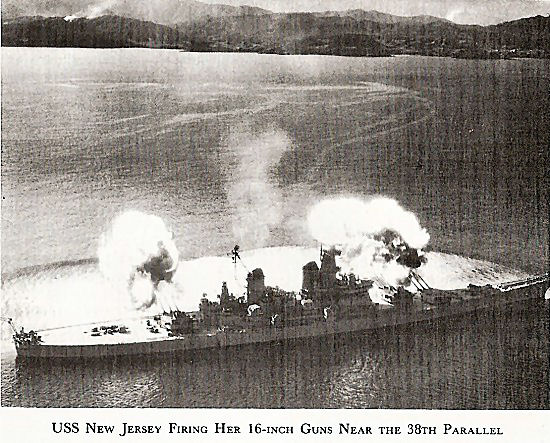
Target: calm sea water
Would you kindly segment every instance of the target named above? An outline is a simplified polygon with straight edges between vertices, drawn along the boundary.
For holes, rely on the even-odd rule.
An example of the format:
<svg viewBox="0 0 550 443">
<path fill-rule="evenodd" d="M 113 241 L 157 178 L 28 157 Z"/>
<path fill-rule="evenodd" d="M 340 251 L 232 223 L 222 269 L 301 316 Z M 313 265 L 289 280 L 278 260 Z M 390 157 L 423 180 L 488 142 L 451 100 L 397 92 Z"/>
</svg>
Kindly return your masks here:
<svg viewBox="0 0 550 443">
<path fill-rule="evenodd" d="M 227 253 L 236 242 L 245 250 L 272 246 L 315 245 L 304 224 L 309 206 L 323 196 L 387 194 L 414 212 L 431 235 L 431 247 L 535 273 L 546 270 L 548 261 L 548 148 L 550 135 L 550 62 L 539 60 L 473 61 L 417 57 L 362 59 L 333 57 L 238 54 L 191 54 L 174 51 L 2 48 L 2 263 L 3 287 L 15 278 L 35 284 L 74 272 L 76 305 L 81 261 L 96 256 L 98 238 L 115 215 L 128 208 L 160 215 L 174 232 L 176 244 L 184 258 Z M 503 313 L 501 318 L 458 319 L 454 322 L 266 348 L 256 347 L 161 361 L 135 361 L 58 369 L 17 366 L 2 340 L 2 405 L 51 406 L 167 406 L 548 408 L 548 305 L 543 308 Z M 47 315 L 48 301 L 34 299 L 34 293 L 3 291 L 2 307 L 18 314 L 39 308 Z"/>
</svg>

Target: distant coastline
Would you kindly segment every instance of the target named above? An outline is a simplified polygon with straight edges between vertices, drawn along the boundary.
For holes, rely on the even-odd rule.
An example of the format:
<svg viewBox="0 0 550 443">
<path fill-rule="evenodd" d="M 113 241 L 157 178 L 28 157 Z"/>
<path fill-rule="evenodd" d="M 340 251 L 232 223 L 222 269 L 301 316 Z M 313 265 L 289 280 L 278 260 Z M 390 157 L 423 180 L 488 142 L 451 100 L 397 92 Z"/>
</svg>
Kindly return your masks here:
<svg viewBox="0 0 550 443">
<path fill-rule="evenodd" d="M 385 57 L 393 55 L 417 55 L 473 59 L 550 58 L 550 17 L 537 16 L 490 26 L 459 25 L 437 17 L 399 17 L 386 15 L 377 22 L 376 17 L 360 15 L 355 11 L 335 15 L 304 13 L 248 15 L 200 18 L 190 22 L 168 25 L 132 18 L 110 15 L 93 18 L 63 17 L 19 17 L 2 21 L 2 46 L 55 47 L 176 49 L 188 52 L 223 52 L 291 55 L 326 55 L 360 57 Z"/>
</svg>

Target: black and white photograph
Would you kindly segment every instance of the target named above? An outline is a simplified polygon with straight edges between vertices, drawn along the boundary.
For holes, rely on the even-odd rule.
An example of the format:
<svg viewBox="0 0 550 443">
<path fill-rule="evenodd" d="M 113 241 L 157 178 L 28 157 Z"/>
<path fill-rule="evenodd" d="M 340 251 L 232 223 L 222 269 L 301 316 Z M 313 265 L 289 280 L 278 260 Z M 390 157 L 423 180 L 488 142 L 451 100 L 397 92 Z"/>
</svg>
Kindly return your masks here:
<svg viewBox="0 0 550 443">
<path fill-rule="evenodd" d="M 549 348 L 550 1 L 505 0 L 1 0 L 1 408 L 128 408 L 318 410 L 550 411 Z M 327 416 L 325 426 L 295 427 L 294 434 L 351 434 Z M 205 431 L 153 422 L 162 434 Z M 494 434 L 448 424 L 450 434 Z M 64 417 L 44 430 L 52 438 L 62 432 Z M 284 428 L 255 429 L 250 421 L 250 434 L 284 432 Z M 116 435 L 135 432 L 133 426 L 117 423 Z M 75 428 L 88 432 L 84 421 Z"/>
</svg>

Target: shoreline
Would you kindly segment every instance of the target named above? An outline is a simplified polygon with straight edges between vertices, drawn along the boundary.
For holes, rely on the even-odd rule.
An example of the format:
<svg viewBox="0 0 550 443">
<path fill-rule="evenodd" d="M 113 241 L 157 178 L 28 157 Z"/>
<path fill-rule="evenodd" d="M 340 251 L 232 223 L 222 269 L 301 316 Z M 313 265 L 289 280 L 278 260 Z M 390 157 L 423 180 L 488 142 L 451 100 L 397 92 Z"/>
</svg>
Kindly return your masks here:
<svg viewBox="0 0 550 443">
<path fill-rule="evenodd" d="M 1 45 L 1 48 L 13 49 L 20 48 L 45 49 L 82 49 L 105 50 L 138 49 L 160 51 L 158 50 L 175 51 L 188 54 L 246 54 L 288 56 L 306 56 L 333 57 L 381 59 L 386 58 L 424 57 L 461 60 L 498 61 L 545 60 L 550 61 L 550 57 L 459 57 L 451 55 L 423 54 L 396 53 L 381 55 L 355 55 L 343 54 L 299 53 L 269 52 L 247 51 L 194 51 L 181 48 L 157 47 L 133 46 L 107 46 L 103 47 L 87 46 L 45 46 Z"/>
</svg>

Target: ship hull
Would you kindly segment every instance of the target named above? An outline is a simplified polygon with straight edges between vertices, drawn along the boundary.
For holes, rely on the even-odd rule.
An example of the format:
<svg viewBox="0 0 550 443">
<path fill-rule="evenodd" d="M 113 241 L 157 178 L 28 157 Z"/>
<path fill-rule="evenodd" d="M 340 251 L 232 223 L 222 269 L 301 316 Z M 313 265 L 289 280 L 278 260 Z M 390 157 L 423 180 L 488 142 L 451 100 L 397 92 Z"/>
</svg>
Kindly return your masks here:
<svg viewBox="0 0 550 443">
<path fill-rule="evenodd" d="M 66 345 L 43 344 L 37 345 L 21 344 L 16 347 L 18 359 L 52 359 L 69 360 L 92 359 L 107 359 L 119 357 L 145 355 L 167 355 L 203 349 L 220 349 L 232 346 L 283 341 L 295 339 L 303 339 L 348 333 L 423 322 L 428 322 L 485 310 L 498 310 L 514 305 L 542 301 L 547 287 L 547 281 L 526 287 L 466 301 L 457 302 L 441 307 L 423 305 L 412 309 L 404 310 L 392 307 L 380 307 L 368 310 L 365 314 L 356 318 L 334 319 L 329 318 L 309 324 L 287 326 L 283 325 L 240 331 L 228 331 L 212 333 L 195 333 L 182 336 L 154 340 L 125 343 Z"/>
</svg>

